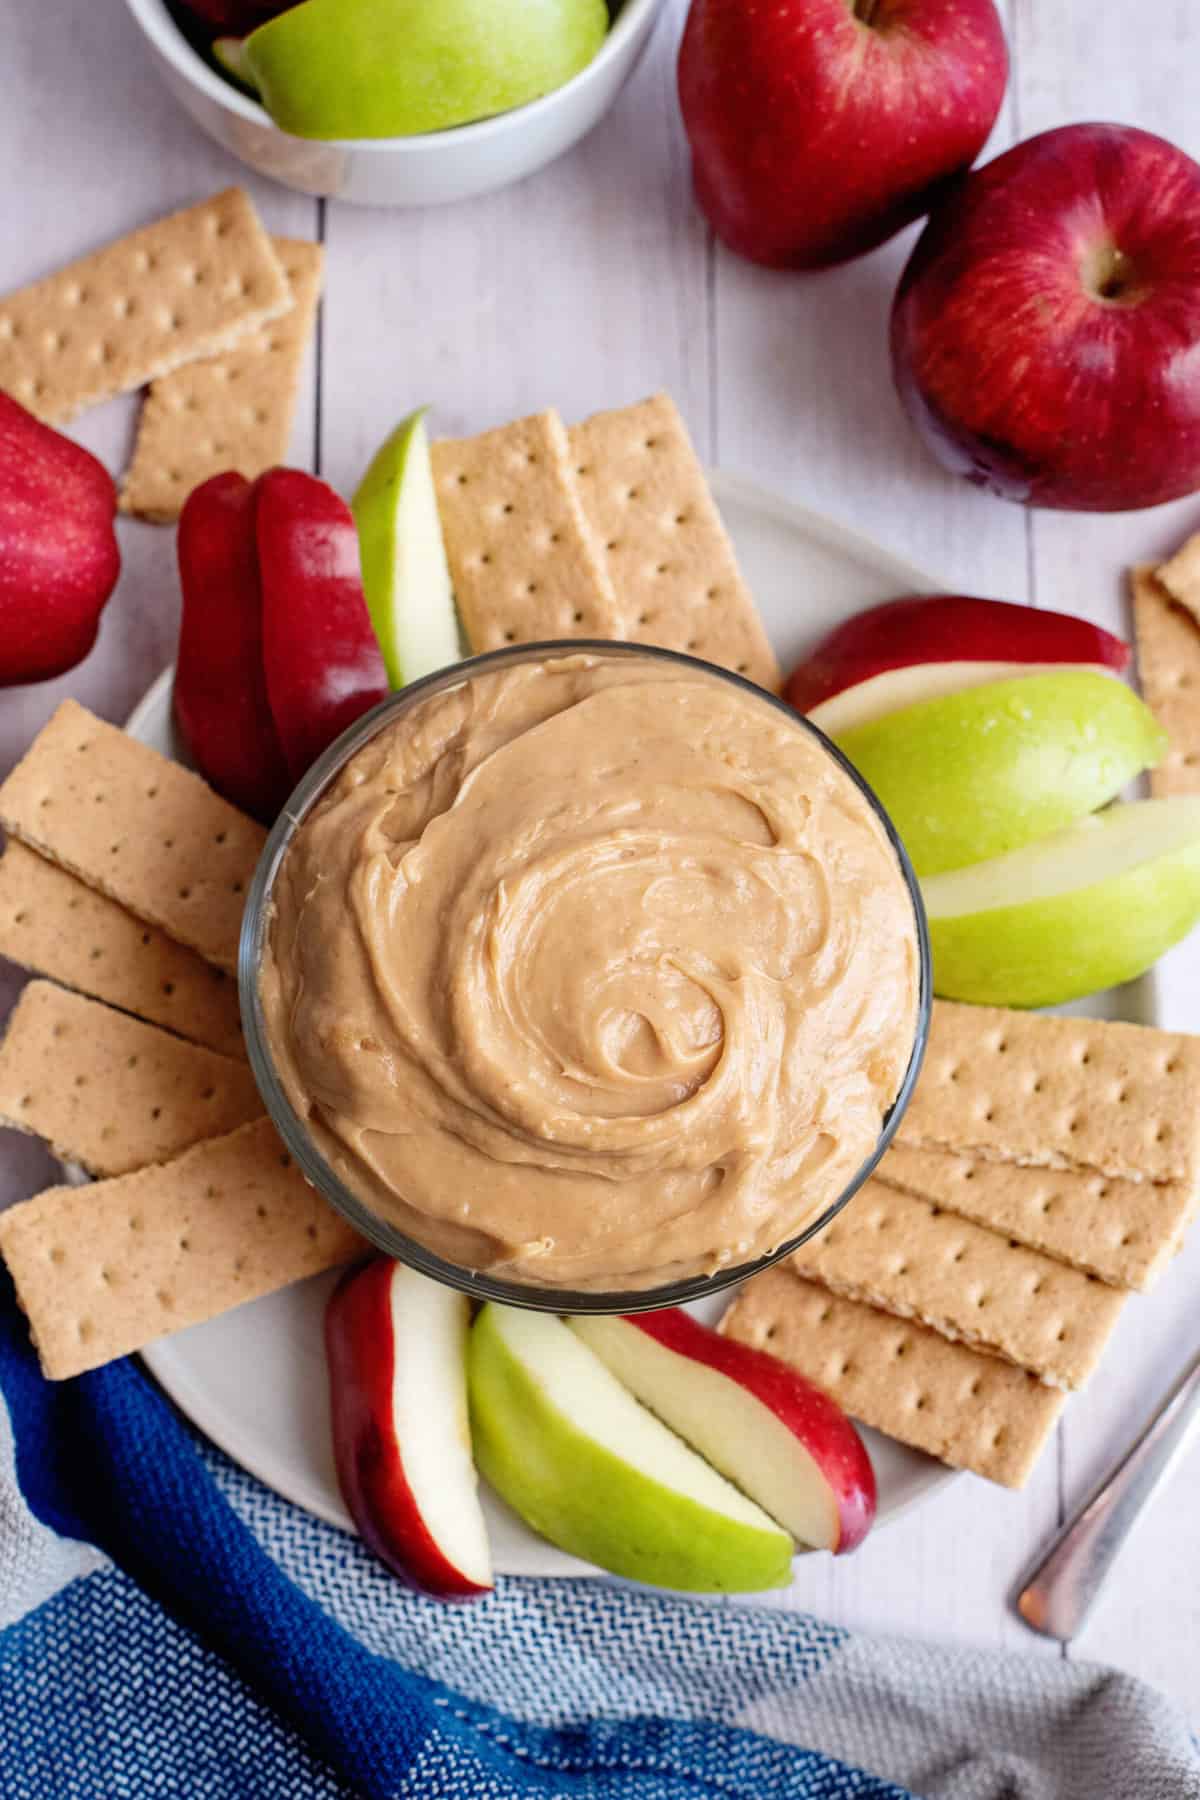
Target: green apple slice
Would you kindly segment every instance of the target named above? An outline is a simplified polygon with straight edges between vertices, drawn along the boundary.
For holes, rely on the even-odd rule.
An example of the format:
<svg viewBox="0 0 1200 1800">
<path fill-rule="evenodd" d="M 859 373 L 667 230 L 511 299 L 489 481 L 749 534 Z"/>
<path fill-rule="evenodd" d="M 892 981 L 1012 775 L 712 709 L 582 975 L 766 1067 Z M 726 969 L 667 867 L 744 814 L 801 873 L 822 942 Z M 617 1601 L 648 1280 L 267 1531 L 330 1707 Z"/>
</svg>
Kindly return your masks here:
<svg viewBox="0 0 1200 1800">
<path fill-rule="evenodd" d="M 255 85 L 247 63 L 245 50 L 246 42 L 245 37 L 225 36 L 214 40 L 211 47 L 213 58 L 223 72 L 247 92 L 255 92 Z"/>
<path fill-rule="evenodd" d="M 610 17 L 604 0 L 307 0 L 256 29 L 247 40 L 247 63 L 267 109 L 283 131 L 311 139 L 357 139 L 412 135 L 440 130 L 516 108 L 566 83 L 591 61 L 605 39 Z"/>
<path fill-rule="evenodd" d="M 1178 796 L 1117 805 L 1025 848 L 967 868 L 927 878 L 921 884 L 929 920 L 935 991 L 946 998 L 1026 1008 L 1061 1003 L 1136 977 L 1200 921 L 1200 797 Z"/>
<path fill-rule="evenodd" d="M 1074 669 L 987 684 L 913 705 L 836 736 L 835 742 L 875 791 L 899 831 L 918 875 L 934 875 L 1012 851 L 1106 805 L 1136 774 L 1162 760 L 1167 737 L 1143 702 L 1116 677 Z"/>
<path fill-rule="evenodd" d="M 409 415 L 378 450 L 351 503 L 359 535 L 365 597 L 390 682 L 395 689 L 456 662 L 461 655 L 458 627 L 436 499 L 422 408 Z"/>
<path fill-rule="evenodd" d="M 561 1320 L 548 1315 L 488 1303 L 472 1328 L 468 1367 L 473 1442 L 478 1469 L 507 1503 L 536 1531 L 560 1547 L 626 1578 L 689 1591 L 742 1592 L 786 1586 L 791 1578 L 792 1540 L 766 1513 L 732 1486 L 639 1403 Z"/>
</svg>

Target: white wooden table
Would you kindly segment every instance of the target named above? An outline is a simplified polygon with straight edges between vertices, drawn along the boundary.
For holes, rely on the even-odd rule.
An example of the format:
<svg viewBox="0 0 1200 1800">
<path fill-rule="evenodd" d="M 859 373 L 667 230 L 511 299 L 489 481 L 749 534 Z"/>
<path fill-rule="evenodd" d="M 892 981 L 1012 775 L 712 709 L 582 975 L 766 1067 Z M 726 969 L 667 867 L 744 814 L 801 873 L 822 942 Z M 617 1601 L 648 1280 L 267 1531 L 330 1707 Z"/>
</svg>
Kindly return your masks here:
<svg viewBox="0 0 1200 1800">
<path fill-rule="evenodd" d="M 300 410 L 292 457 L 348 491 L 384 432 L 415 403 L 432 400 L 439 432 L 471 431 L 554 402 L 568 418 L 669 387 L 708 459 L 849 522 L 963 590 L 1063 606 L 1125 630 L 1121 567 L 1165 552 L 1200 521 L 1200 500 L 1127 517 L 1033 516 L 943 478 L 914 440 L 889 387 L 885 329 L 890 296 L 912 235 L 849 267 L 814 278 L 773 274 L 739 263 L 714 245 L 690 200 L 687 157 L 674 94 L 674 59 L 684 0 L 669 0 L 645 62 L 613 114 L 578 151 L 527 184 L 477 203 L 427 214 L 357 211 L 249 183 L 272 230 L 324 238 L 330 263 L 318 354 Z M 6 7 L 0 158 L 5 194 L 0 242 L 0 291 L 143 221 L 244 177 L 238 167 L 196 132 L 159 86 L 119 0 L 48 0 Z M 1135 1419 L 1199 1341 L 1200 1231 L 1150 1301 L 1134 1301 L 1088 1395 L 1072 1405 L 1026 1492 L 1014 1496 L 967 1476 L 843 1563 L 814 1557 L 781 1603 L 849 1625 L 1059 1655 L 1015 1620 L 1005 1600 L 1025 1562 L 1130 1431 Z M 1104 118 L 1150 126 L 1200 156 L 1196 83 L 1182 74 L 1200 65 L 1200 6 L 1111 0 L 1006 0 L 1015 74 L 994 145 L 1067 121 Z M 1077 1653 L 1113 1662 L 1171 1691 L 1200 1717 L 1200 1458 L 1193 1457 L 1131 1548 Z M 5 771 L 65 693 L 119 722 L 173 653 L 178 619 L 172 531 L 123 523 L 124 576 L 91 659 L 59 682 L 0 693 L 0 772 Z M 0 1132 L 0 1204 L 37 1191 L 55 1168 L 32 1141 Z M 1188 949 L 1162 965 L 1168 1023 L 1200 1030 L 1200 957 Z M 134 408 L 118 402 L 81 419 L 76 434 L 118 471 L 128 455 Z M 19 989 L 20 975 L 0 964 L 0 1017 Z"/>
</svg>

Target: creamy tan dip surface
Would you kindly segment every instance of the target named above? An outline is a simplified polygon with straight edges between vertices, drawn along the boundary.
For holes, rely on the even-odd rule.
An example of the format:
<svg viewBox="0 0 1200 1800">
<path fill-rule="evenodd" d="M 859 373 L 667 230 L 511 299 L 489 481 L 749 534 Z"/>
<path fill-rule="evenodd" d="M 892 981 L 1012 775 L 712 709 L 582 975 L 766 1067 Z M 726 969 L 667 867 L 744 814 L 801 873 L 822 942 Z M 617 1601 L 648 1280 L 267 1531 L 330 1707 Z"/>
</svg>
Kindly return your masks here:
<svg viewBox="0 0 1200 1800">
<path fill-rule="evenodd" d="M 606 1290 L 646 1287 L 752 1260 L 788 1240 L 836 1198 L 872 1149 L 912 1053 L 918 1001 L 918 949 L 911 901 L 887 837 L 857 788 L 815 741 L 777 708 L 728 682 L 663 661 L 579 655 L 484 673 L 422 702 L 355 755 L 299 831 L 278 875 L 261 988 L 270 1045 L 289 1100 L 346 1186 L 404 1232 L 455 1264 L 535 1284 Z"/>
</svg>

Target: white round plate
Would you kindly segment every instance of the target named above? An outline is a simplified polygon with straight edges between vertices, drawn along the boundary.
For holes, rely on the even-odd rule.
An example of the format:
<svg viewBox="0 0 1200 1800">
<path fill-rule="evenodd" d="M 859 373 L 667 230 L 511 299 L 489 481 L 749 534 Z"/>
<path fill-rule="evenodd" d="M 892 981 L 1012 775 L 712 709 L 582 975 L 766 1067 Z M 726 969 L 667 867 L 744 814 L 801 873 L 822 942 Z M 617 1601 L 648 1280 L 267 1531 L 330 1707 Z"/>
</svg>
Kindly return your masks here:
<svg viewBox="0 0 1200 1800">
<path fill-rule="evenodd" d="M 181 1410 L 229 1456 L 282 1495 L 336 1526 L 353 1529 L 338 1489 L 331 1452 L 322 1328 L 323 1306 L 335 1278 L 329 1275 L 306 1282 L 169 1337 L 145 1350 L 144 1361 Z M 792 668 L 810 644 L 845 617 L 871 604 L 907 592 L 932 591 L 944 585 L 833 522 L 738 480 L 716 474 L 712 487 L 783 668 Z M 873 1431 L 864 1430 L 878 1481 L 878 1523 L 884 1524 L 955 1477 L 946 1467 Z M 601 1573 L 538 1538 L 486 1489 L 484 1498 L 497 1572 L 540 1576 Z M 128 721 L 130 733 L 170 756 L 184 758 L 171 716 L 171 674 L 168 670 L 151 688 Z M 710 1321 L 721 1315 L 728 1293 L 691 1308 Z"/>
</svg>

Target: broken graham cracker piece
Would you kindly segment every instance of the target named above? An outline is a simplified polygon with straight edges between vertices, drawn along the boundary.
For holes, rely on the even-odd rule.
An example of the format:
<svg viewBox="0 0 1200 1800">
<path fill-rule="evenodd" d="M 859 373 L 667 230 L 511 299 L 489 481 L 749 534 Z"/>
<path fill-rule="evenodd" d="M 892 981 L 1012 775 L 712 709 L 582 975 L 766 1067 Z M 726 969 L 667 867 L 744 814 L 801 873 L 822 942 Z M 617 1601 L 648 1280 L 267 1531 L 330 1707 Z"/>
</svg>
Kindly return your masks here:
<svg viewBox="0 0 1200 1800">
<path fill-rule="evenodd" d="M 0 822 L 12 835 L 228 973 L 234 973 L 245 896 L 266 836 L 264 829 L 214 793 L 199 777 L 69 700 L 62 703 L 0 789 Z"/>
<path fill-rule="evenodd" d="M 37 853 L 12 837 L 0 857 L 0 956 L 229 1057 L 245 1056 L 236 985 L 231 977 Z"/>
<path fill-rule="evenodd" d="M 86 408 L 138 387 L 184 364 L 227 348 L 245 333 L 286 312 L 293 303 L 286 275 L 246 192 L 232 187 L 193 207 L 147 225 L 35 283 L 0 298 L 0 386 L 48 424 L 66 423 Z"/>
<path fill-rule="evenodd" d="M 323 256 L 321 245 L 301 240 L 272 239 L 295 300 L 290 312 L 261 329 L 246 333 L 222 354 L 186 364 L 152 383 L 142 409 L 132 461 L 122 480 L 119 509 L 157 523 L 176 520 L 191 490 L 218 473 L 232 469 L 251 480 L 287 459 L 300 379 L 320 297 Z"/>
<path fill-rule="evenodd" d="M 785 1267 L 775 1267 L 748 1280 L 721 1321 L 722 1333 L 779 1357 L 833 1397 L 853 1418 L 905 1444 L 1008 1487 L 1023 1487 L 1060 1414 L 1066 1396 L 1018 1367 L 948 1340 L 925 1327 L 835 1295 L 798 1277 Z"/>
<path fill-rule="evenodd" d="M 1144 698 L 1166 733 L 1170 744 L 1165 758 L 1149 775 L 1150 793 L 1156 798 L 1177 794 L 1200 793 L 1200 580 L 1195 591 L 1195 609 L 1188 609 L 1175 598 L 1152 568 L 1144 566 L 1131 570 L 1134 622 L 1140 685 Z"/>
<path fill-rule="evenodd" d="M 1170 558 L 1158 566 L 1156 573 L 1159 581 L 1175 601 L 1189 612 L 1200 626 L 1200 532 L 1190 537 Z"/>
<path fill-rule="evenodd" d="M 790 1269 L 840 1295 L 925 1324 L 942 1335 L 1014 1363 L 1054 1387 L 1070 1390 L 1083 1386 L 1095 1367 L 1127 1297 L 1121 1290 L 922 1200 L 870 1179 L 836 1220 L 787 1259 Z"/>
<path fill-rule="evenodd" d="M 1118 1288 L 1148 1290 L 1169 1263 L 1196 1202 L 1184 1182 L 1135 1182 L 1082 1170 L 1049 1170 L 893 1144 L 878 1167 L 877 1180 L 1029 1246 Z"/>
<path fill-rule="evenodd" d="M 53 1188 L 0 1214 L 0 1252 L 9 1266 L 47 1378 L 62 1380 L 142 1348 L 155 1339 L 363 1255 L 370 1248 L 303 1178 L 265 1118 L 225 1136 L 206 1140 L 170 1162 L 86 1186 Z"/>
<path fill-rule="evenodd" d="M 572 473 L 566 430 L 556 412 L 547 411 L 467 439 L 434 441 L 431 451 L 439 513 L 457 606 L 471 650 L 479 653 L 525 642 L 576 637 L 612 639 L 620 636 L 620 609 L 607 571 L 584 516 Z"/>
<path fill-rule="evenodd" d="M 1050 1168 L 1077 1168 L 1138 1180 L 1183 1182 L 1191 1191 L 1200 1177 L 1200 1037 L 1115 1021 L 1045 1015 L 935 1000 L 924 1066 L 896 1137 L 906 1145 Z"/>
<path fill-rule="evenodd" d="M 211 1051 L 52 983 L 36 980 L 26 986 L 10 1016 L 0 1050 L 0 1122 L 45 1139 L 60 1159 L 76 1162 L 96 1175 L 119 1175 L 175 1155 L 201 1139 L 229 1131 L 261 1115 L 264 1107 L 248 1064 Z"/>
<path fill-rule="evenodd" d="M 638 404 L 597 414 L 569 430 L 570 447 L 583 510 L 607 561 L 608 572 L 623 613 L 620 637 L 690 654 L 738 673 L 773 692 L 780 686 L 780 670 L 684 424 L 671 398 L 662 392 Z"/>
</svg>

